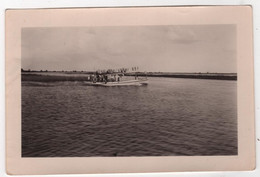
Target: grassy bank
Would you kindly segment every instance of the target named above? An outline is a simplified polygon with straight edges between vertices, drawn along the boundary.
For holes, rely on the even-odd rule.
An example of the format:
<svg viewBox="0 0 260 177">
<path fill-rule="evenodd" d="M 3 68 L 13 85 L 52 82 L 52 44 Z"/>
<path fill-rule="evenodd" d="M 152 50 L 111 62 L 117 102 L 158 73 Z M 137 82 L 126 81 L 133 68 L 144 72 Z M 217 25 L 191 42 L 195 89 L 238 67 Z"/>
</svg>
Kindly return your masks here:
<svg viewBox="0 0 260 177">
<path fill-rule="evenodd" d="M 132 74 L 132 73 L 126 75 L 132 76 L 136 75 L 139 76 L 156 77 L 160 77 L 177 78 L 183 78 L 200 79 L 207 79 L 224 80 L 237 80 L 237 74 L 235 73 L 160 73 L 152 72 L 144 73 L 140 72 L 136 74 Z"/>
<path fill-rule="evenodd" d="M 64 76 L 48 75 L 32 74 L 22 74 L 22 81 L 27 81 L 44 82 L 49 82 L 66 81 L 89 81 L 89 79 L 85 76 Z"/>
</svg>

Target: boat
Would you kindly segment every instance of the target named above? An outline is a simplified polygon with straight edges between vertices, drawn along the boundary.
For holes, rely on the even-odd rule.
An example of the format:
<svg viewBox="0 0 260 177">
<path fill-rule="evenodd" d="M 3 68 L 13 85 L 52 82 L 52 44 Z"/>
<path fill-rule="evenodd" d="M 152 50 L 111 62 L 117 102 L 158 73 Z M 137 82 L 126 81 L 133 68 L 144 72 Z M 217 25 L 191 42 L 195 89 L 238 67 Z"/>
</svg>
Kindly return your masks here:
<svg viewBox="0 0 260 177">
<path fill-rule="evenodd" d="M 148 79 L 139 79 L 135 80 L 126 80 L 122 81 L 106 82 L 94 82 L 96 83 L 92 82 L 86 83 L 87 85 L 96 86 L 110 87 L 121 86 L 138 86 L 147 85 L 148 83 Z"/>
<path fill-rule="evenodd" d="M 139 86 L 146 85 L 148 84 L 148 80 L 146 76 L 146 78 L 138 78 L 138 76 L 136 72 L 134 72 L 135 77 L 131 79 L 127 77 L 127 79 L 124 79 L 125 74 L 126 74 L 129 69 L 125 68 L 120 68 L 122 69 L 114 70 L 112 69 L 100 71 L 96 71 L 96 73 L 90 76 L 90 80 L 93 82 L 86 82 L 86 85 L 97 86 L 111 87 L 118 86 Z M 131 69 L 135 71 L 139 68 L 137 67 L 134 67 Z"/>
</svg>

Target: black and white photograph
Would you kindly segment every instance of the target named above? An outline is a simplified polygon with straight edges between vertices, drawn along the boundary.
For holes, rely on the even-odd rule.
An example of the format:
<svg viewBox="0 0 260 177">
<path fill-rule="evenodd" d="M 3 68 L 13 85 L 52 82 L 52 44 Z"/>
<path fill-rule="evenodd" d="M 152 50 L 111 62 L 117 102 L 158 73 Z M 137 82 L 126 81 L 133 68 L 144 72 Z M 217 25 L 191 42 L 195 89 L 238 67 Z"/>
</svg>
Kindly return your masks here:
<svg viewBox="0 0 260 177">
<path fill-rule="evenodd" d="M 200 156 L 237 155 L 238 151 L 237 136 L 237 78 L 236 45 L 236 25 L 230 24 L 218 25 L 169 25 L 123 26 L 79 27 L 38 27 L 22 28 L 21 35 L 21 53 L 22 115 L 22 157 L 86 157 L 99 156 L 103 157 L 126 156 Z"/>
<path fill-rule="evenodd" d="M 185 172 L 206 171 L 231 171 L 254 170 L 256 163 L 255 153 L 254 84 L 254 73 L 252 7 L 248 6 L 195 6 L 193 7 L 134 7 L 92 8 L 30 9 L 13 9 L 6 11 L 6 88 L 6 170 L 8 174 L 19 175 L 77 174 Z"/>
</svg>

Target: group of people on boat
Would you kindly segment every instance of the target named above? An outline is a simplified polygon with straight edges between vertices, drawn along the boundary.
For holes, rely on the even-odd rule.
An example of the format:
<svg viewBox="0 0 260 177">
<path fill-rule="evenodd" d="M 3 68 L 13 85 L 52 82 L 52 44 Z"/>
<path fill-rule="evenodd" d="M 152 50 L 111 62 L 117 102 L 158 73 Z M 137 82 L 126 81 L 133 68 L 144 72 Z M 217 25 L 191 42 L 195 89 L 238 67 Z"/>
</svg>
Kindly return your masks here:
<svg viewBox="0 0 260 177">
<path fill-rule="evenodd" d="M 128 69 L 130 68 L 111 69 L 105 70 L 99 70 L 97 71 L 93 74 L 89 76 L 90 81 L 94 82 L 92 83 L 101 82 L 106 84 L 108 82 L 118 82 L 122 81 L 122 77 L 129 71 L 132 69 L 132 71 L 138 71 L 139 68 L 137 67 L 131 67 L 133 68 Z M 135 74 L 135 80 L 138 80 L 138 75 Z"/>
<path fill-rule="evenodd" d="M 95 75 L 91 75 L 91 80 L 93 83 L 100 82 L 105 82 L 103 83 L 112 82 L 120 82 L 122 77 L 122 75 L 116 74 L 100 74 L 96 73 Z"/>
</svg>

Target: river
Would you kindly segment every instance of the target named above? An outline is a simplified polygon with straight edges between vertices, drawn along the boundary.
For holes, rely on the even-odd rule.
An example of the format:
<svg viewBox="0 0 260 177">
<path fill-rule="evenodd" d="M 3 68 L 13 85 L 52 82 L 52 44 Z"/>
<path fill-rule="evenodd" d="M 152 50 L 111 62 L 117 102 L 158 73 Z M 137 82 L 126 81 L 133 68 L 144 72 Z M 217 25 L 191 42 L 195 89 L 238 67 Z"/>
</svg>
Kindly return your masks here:
<svg viewBox="0 0 260 177">
<path fill-rule="evenodd" d="M 149 84 L 145 86 L 111 87 L 98 87 L 86 85 L 82 82 L 55 82 L 47 83 L 22 81 L 22 157 L 78 157 L 101 156 L 190 156 L 213 155 L 237 155 L 237 81 L 166 78 L 149 78 Z"/>
</svg>

